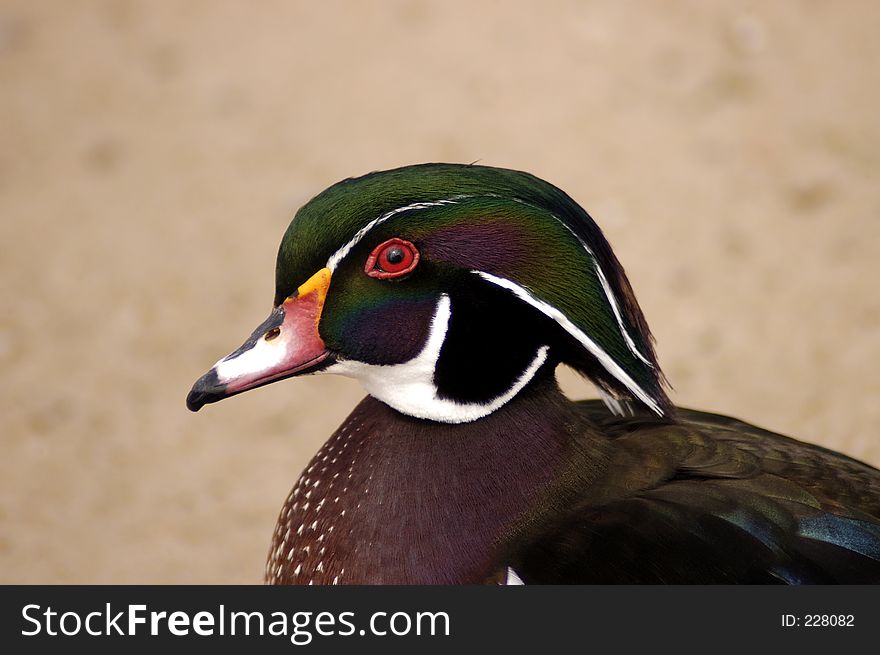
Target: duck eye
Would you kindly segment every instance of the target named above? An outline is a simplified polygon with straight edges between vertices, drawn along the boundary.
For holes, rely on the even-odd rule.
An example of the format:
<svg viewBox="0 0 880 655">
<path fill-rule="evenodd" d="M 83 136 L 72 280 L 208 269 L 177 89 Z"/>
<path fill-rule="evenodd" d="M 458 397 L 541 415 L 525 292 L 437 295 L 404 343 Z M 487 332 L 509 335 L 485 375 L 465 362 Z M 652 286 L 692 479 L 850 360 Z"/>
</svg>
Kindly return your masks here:
<svg viewBox="0 0 880 655">
<path fill-rule="evenodd" d="M 368 257 L 365 267 L 366 275 L 380 279 L 387 279 L 401 277 L 411 272 L 417 265 L 420 257 L 418 249 L 411 242 L 397 238 L 392 238 L 377 246 Z"/>
<path fill-rule="evenodd" d="M 400 264 L 404 259 L 405 255 L 403 250 L 399 246 L 394 246 L 383 251 L 382 256 L 383 262 L 392 265 L 392 266 Z"/>
</svg>

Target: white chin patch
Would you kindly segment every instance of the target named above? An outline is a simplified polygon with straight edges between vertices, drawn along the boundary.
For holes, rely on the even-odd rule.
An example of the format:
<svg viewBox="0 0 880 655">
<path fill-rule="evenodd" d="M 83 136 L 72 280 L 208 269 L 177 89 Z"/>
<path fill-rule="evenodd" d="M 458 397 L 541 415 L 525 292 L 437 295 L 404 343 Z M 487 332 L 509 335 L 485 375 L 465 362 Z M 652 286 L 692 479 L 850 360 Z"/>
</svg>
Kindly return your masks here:
<svg viewBox="0 0 880 655">
<path fill-rule="evenodd" d="M 547 359 L 548 347 L 544 345 L 538 349 L 532 361 L 519 377 L 507 391 L 486 403 L 462 403 L 439 397 L 434 382 L 434 372 L 446 335 L 451 314 L 451 303 L 447 294 L 440 297 L 432 322 L 429 335 L 421 353 L 408 362 L 391 365 L 373 365 L 353 360 L 342 360 L 327 368 L 327 372 L 340 374 L 358 379 L 369 394 L 402 413 L 413 417 L 447 423 L 460 423 L 473 421 L 491 414 L 510 400 L 531 380 Z"/>
</svg>

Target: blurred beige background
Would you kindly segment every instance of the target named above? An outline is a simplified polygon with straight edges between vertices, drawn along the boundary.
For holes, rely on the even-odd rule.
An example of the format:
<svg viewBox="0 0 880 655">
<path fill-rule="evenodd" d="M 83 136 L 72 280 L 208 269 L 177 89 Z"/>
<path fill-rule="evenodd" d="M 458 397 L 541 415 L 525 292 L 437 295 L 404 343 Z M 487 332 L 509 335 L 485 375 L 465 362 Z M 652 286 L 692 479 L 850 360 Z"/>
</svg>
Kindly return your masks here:
<svg viewBox="0 0 880 655">
<path fill-rule="evenodd" d="M 874 2 L 243 2 L 3 2 L 0 6 L 0 295 L 0 583 L 259 583 L 276 514 L 302 466 L 363 394 L 354 381 L 324 377 L 287 381 L 190 414 L 183 400 L 194 379 L 243 340 L 271 308 L 275 250 L 291 215 L 305 200 L 342 177 L 420 161 L 473 161 L 528 170 L 560 185 L 595 215 L 625 265 L 654 332 L 678 404 L 728 413 L 880 465 L 880 297 L 880 152 L 879 5 Z M 576 396 L 594 396 L 591 387 L 566 376 L 566 389 Z"/>
</svg>

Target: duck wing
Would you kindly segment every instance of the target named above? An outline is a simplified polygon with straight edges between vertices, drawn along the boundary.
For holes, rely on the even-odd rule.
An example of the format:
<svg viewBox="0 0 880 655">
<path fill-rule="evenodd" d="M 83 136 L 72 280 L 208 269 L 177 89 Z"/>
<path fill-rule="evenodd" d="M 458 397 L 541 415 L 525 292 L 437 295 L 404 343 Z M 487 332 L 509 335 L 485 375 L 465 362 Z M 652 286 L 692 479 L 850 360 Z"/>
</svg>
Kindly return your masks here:
<svg viewBox="0 0 880 655">
<path fill-rule="evenodd" d="M 664 422 L 646 415 L 626 418 L 611 417 L 598 402 L 578 403 L 583 415 L 613 442 L 606 475 L 578 494 L 566 510 L 543 522 L 533 523 L 506 562 L 525 583 L 639 584 L 778 583 L 880 583 L 880 470 L 827 449 L 803 443 L 725 416 L 680 409 L 674 422 Z"/>
</svg>

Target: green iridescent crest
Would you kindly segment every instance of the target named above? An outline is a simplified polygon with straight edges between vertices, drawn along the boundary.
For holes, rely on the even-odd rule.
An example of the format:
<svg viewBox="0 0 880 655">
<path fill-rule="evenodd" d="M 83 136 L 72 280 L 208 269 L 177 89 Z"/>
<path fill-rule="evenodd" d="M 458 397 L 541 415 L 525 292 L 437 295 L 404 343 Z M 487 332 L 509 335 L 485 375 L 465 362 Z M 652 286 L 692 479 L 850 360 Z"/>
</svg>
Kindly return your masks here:
<svg viewBox="0 0 880 655">
<path fill-rule="evenodd" d="M 527 173 L 480 166 L 427 164 L 371 174 L 335 184 L 305 205 L 291 222 L 279 250 L 276 277 L 276 303 L 280 302 L 317 270 L 329 265 L 334 275 L 320 331 L 328 342 L 343 348 L 346 336 L 392 308 L 399 314 L 407 306 L 414 307 L 451 289 L 468 289 L 471 294 L 480 294 L 480 285 L 493 284 L 553 321 L 579 348 L 562 359 L 615 395 L 634 398 L 662 414 L 670 408 L 648 329 L 622 268 L 601 232 L 586 212 L 561 190 Z M 417 270 L 405 281 L 380 281 L 364 275 L 364 263 L 374 247 L 392 237 L 406 238 L 418 247 L 423 257 Z M 372 332 L 373 341 L 383 338 L 384 332 Z"/>
</svg>

